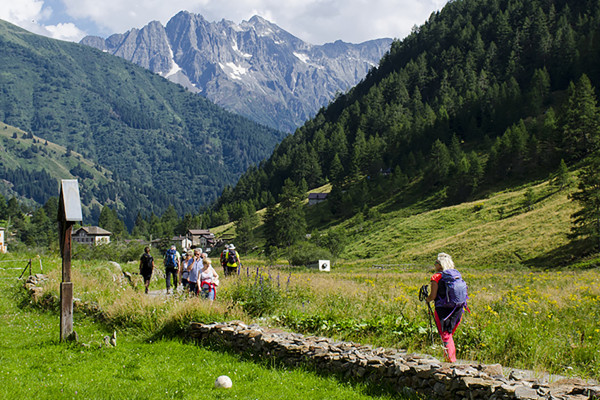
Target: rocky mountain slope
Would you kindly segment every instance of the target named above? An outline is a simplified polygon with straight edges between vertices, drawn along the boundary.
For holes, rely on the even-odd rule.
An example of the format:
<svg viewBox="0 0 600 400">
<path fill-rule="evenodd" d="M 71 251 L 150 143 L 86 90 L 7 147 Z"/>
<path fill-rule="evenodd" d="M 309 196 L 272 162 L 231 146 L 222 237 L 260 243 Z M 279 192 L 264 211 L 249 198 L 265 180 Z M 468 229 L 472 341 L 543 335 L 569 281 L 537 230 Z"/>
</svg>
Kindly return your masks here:
<svg viewBox="0 0 600 400">
<path fill-rule="evenodd" d="M 114 34 L 106 39 L 92 36 L 86 37 L 80 42 L 131 61 L 203 95 L 223 107 L 261 123 L 285 131 L 292 131 L 335 97 L 336 93 L 343 92 L 358 83 L 381 58 L 390 47 L 392 39 L 380 39 L 357 44 L 351 44 L 338 41 L 322 45 L 310 45 L 263 18 L 256 16 L 238 25 L 231 21 L 209 22 L 200 15 L 182 11 L 176 15 L 163 27 L 160 22 L 153 21 L 141 29 L 134 29 L 122 34 Z"/>
</svg>

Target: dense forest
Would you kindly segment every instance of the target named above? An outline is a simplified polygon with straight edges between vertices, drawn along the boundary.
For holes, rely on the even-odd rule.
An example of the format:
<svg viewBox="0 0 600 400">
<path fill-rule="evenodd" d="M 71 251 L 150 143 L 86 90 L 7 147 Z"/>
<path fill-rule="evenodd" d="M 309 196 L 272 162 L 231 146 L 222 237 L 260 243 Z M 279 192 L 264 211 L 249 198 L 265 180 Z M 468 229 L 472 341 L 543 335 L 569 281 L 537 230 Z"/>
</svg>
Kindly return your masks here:
<svg viewBox="0 0 600 400">
<path fill-rule="evenodd" d="M 215 200 L 225 185 L 233 185 L 247 168 L 268 156 L 285 135 L 223 110 L 202 97 L 188 92 L 182 87 L 131 63 L 86 46 L 54 40 L 33 34 L 0 20 L 0 121 L 36 137 L 66 147 L 68 156 L 72 151 L 108 170 L 111 181 L 88 187 L 85 207 L 87 219 L 98 219 L 99 208 L 92 212 L 91 204 L 110 205 L 131 229 L 139 210 L 148 216 L 153 212 L 162 213 L 172 204 L 180 216 L 187 212 L 195 212 Z M 41 206 L 51 196 L 58 196 L 56 179 L 49 180 L 39 172 L 21 172 L 7 161 L 0 171 L 0 178 L 14 184 L 12 188 L 21 198 L 33 198 Z M 78 174 L 84 170 L 69 168 L 70 175 L 62 178 L 80 178 L 83 187 L 89 176 Z M 40 146 L 34 146 L 16 156 L 37 161 L 33 152 Z M 40 179 L 52 187 L 38 186 Z"/>
<path fill-rule="evenodd" d="M 403 190 L 408 182 L 420 182 L 417 189 L 421 196 L 444 188 L 446 205 L 477 197 L 488 188 L 548 175 L 559 167 L 562 159 L 569 166 L 579 162 L 598 148 L 598 115 L 594 91 L 600 82 L 600 2 L 595 0 L 572 2 L 564 0 L 456 0 L 449 3 L 403 40 L 396 40 L 388 53 L 360 84 L 338 98 L 279 145 L 269 159 L 248 170 L 235 186 L 226 188 L 209 215 L 219 222 L 225 217 L 236 221 L 249 211 L 272 205 L 285 195 L 286 179 L 297 188 L 314 188 L 328 182 L 334 184 L 328 199 L 332 218 L 348 216 L 387 194 Z M 381 176 L 391 177 L 382 182 Z"/>
</svg>

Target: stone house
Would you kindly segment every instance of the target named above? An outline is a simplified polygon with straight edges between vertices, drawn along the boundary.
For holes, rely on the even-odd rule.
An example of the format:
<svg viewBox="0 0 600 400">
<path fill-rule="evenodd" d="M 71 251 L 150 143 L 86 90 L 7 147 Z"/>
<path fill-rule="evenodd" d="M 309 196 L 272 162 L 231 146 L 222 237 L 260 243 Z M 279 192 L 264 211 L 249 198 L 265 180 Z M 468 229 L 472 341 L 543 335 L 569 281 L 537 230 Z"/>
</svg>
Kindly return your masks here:
<svg viewBox="0 0 600 400">
<path fill-rule="evenodd" d="M 95 226 L 86 226 L 78 229 L 74 232 L 72 236 L 72 240 L 77 243 L 93 245 L 106 244 L 110 243 L 110 238 L 112 233 L 99 227 Z"/>
<path fill-rule="evenodd" d="M 210 230 L 196 229 L 189 229 L 187 232 L 188 239 L 190 239 L 193 247 L 210 248 L 214 247 L 216 242 L 214 233 L 210 232 Z"/>
</svg>

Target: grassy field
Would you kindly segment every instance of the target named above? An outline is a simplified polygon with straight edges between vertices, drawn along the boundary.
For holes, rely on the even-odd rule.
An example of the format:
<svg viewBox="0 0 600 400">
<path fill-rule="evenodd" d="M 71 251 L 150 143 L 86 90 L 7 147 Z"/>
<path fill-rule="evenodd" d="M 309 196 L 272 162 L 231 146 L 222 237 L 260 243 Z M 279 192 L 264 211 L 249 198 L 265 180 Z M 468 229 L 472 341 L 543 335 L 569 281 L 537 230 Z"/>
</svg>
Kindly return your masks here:
<svg viewBox="0 0 600 400">
<path fill-rule="evenodd" d="M 214 303 L 184 296 L 147 296 L 142 293 L 142 281 L 135 275 L 132 286 L 112 263 L 98 261 L 73 263 L 74 296 L 86 304 L 99 304 L 106 326 L 135 336 L 162 339 L 182 336 L 190 321 L 210 322 L 238 319 L 263 325 L 280 326 L 306 334 L 314 334 L 381 346 L 403 348 L 413 352 L 430 354 L 443 359 L 438 335 L 431 336 L 426 305 L 418 301 L 418 288 L 429 281 L 431 265 L 381 266 L 338 265 L 329 273 L 286 267 L 267 267 L 255 260 L 246 260 L 246 267 L 239 276 L 223 279 Z M 600 378 L 600 271 L 596 269 L 533 270 L 522 267 L 506 269 L 480 265 L 476 267 L 459 267 L 469 285 L 471 313 L 466 315 L 455 336 L 459 359 L 488 363 L 499 363 L 509 367 L 594 378 Z M 56 260 L 44 260 L 49 278 L 46 289 L 57 298 L 60 278 L 60 262 Z M 151 290 L 164 289 L 164 278 L 152 281 Z M 135 272 L 136 264 L 123 264 L 123 269 Z"/>
<path fill-rule="evenodd" d="M 295 399 L 301 394 L 306 399 L 344 399 L 393 398 L 388 395 L 374 393 L 374 388 L 359 384 L 352 385 L 341 382 L 332 377 L 321 377 L 311 372 L 297 369 L 274 368 L 267 363 L 259 364 L 242 359 L 236 355 L 215 351 L 184 342 L 175 338 L 154 338 L 142 329 L 129 328 L 123 323 L 117 328 L 117 347 L 100 346 L 105 335 L 112 335 L 113 329 L 77 312 L 74 318 L 75 329 L 79 335 L 79 343 L 59 343 L 59 317 L 56 312 L 44 310 L 32 304 L 21 288 L 22 281 L 16 280 L 21 271 L 8 268 L 23 268 L 24 262 L 0 262 L 0 333 L 2 337 L 0 356 L 0 398 L 7 399 L 31 398 L 42 399 L 71 398 L 98 399 Z M 232 377 L 233 389 L 214 389 L 214 380 L 221 375 Z M 43 263 L 49 272 L 56 271 L 56 260 Z M 79 293 L 83 283 L 78 279 L 74 282 Z M 115 293 L 116 297 L 131 293 Z"/>
<path fill-rule="evenodd" d="M 332 378 L 322 379 L 309 374 L 300 378 L 294 375 L 305 372 L 270 369 L 180 342 L 190 321 L 209 322 L 239 319 L 301 332 L 430 354 L 442 359 L 439 337 L 431 334 L 426 305 L 418 301 L 418 288 L 429 281 L 435 255 L 442 250 L 451 254 L 469 286 L 471 313 L 466 315 L 455 336 L 459 359 L 585 378 L 600 379 L 600 269 L 597 255 L 585 253 L 567 238 L 574 206 L 568 199 L 569 190 L 558 191 L 546 181 L 497 193 L 475 202 L 440 208 L 434 198 L 401 207 L 393 197 L 367 214 L 360 213 L 334 227 L 343 229 L 348 239 L 346 248 L 329 273 L 286 266 L 281 259 L 269 267 L 264 259 L 243 256 L 244 266 L 239 276 L 223 279 L 215 303 L 181 296 L 145 296 L 135 261 L 118 266 L 108 261 L 73 260 L 74 294 L 83 311 L 77 314 L 75 323 L 83 343 L 91 343 L 90 348 L 58 345 L 56 301 L 43 302 L 45 311 L 23 305 L 13 289 L 3 291 L 3 319 L 22 322 L 2 325 L 7 351 L 3 350 L 0 379 L 20 382 L 14 389 L 4 384 L 0 390 L 15 390 L 17 395 L 47 393 L 41 389 L 46 375 L 53 394 L 68 382 L 70 393 L 86 389 L 98 370 L 103 382 L 121 382 L 108 390 L 103 384 L 85 397 L 144 398 L 200 398 L 190 394 L 198 386 L 212 397 L 220 398 L 210 384 L 218 375 L 238 370 L 244 392 L 229 391 L 226 396 L 246 398 L 292 398 L 314 385 L 332 390 L 331 394 L 315 393 L 313 398 L 362 398 L 372 395 L 369 388 L 344 386 Z M 42 255 L 44 271 L 49 277 L 44 289 L 56 300 L 60 281 L 60 259 L 51 254 Z M 102 337 L 115 330 L 119 331 L 120 344 L 116 349 L 96 348 Z M 164 290 L 164 279 L 158 272 L 151 284 L 150 290 Z M 279 382 L 286 377 L 311 383 L 283 382 L 288 392 L 278 392 Z M 181 378 L 190 367 L 190 360 L 209 360 L 192 365 L 194 378 Z M 164 364 L 173 378 L 174 384 L 164 384 Z M 133 273 L 132 282 L 124 278 L 121 269 Z M 263 383 L 276 393 L 260 393 Z M 75 368 L 63 366 L 61 359 L 70 360 Z M 217 365 L 237 365 L 222 372 Z M 33 386 L 22 376 L 35 376 Z M 528 204 L 523 200 L 528 196 L 534 200 Z M 257 371 L 261 374 L 254 387 Z"/>
</svg>

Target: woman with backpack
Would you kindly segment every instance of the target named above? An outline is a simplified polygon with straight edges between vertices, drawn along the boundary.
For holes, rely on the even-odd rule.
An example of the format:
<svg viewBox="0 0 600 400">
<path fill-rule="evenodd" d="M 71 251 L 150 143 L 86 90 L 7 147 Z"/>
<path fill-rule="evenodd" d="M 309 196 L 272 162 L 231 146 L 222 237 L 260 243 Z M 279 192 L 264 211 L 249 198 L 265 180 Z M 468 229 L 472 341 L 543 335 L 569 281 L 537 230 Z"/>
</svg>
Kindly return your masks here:
<svg viewBox="0 0 600 400">
<path fill-rule="evenodd" d="M 456 351 L 453 339 L 453 334 L 460 323 L 462 318 L 464 308 L 466 308 L 467 294 L 467 287 L 459 272 L 455 268 L 451 256 L 445 253 L 439 253 L 435 262 L 435 272 L 430 281 L 431 288 L 430 293 L 426 299 L 426 302 L 435 301 L 435 321 L 444 346 L 444 352 L 446 360 L 450 362 L 456 362 Z"/>
</svg>

